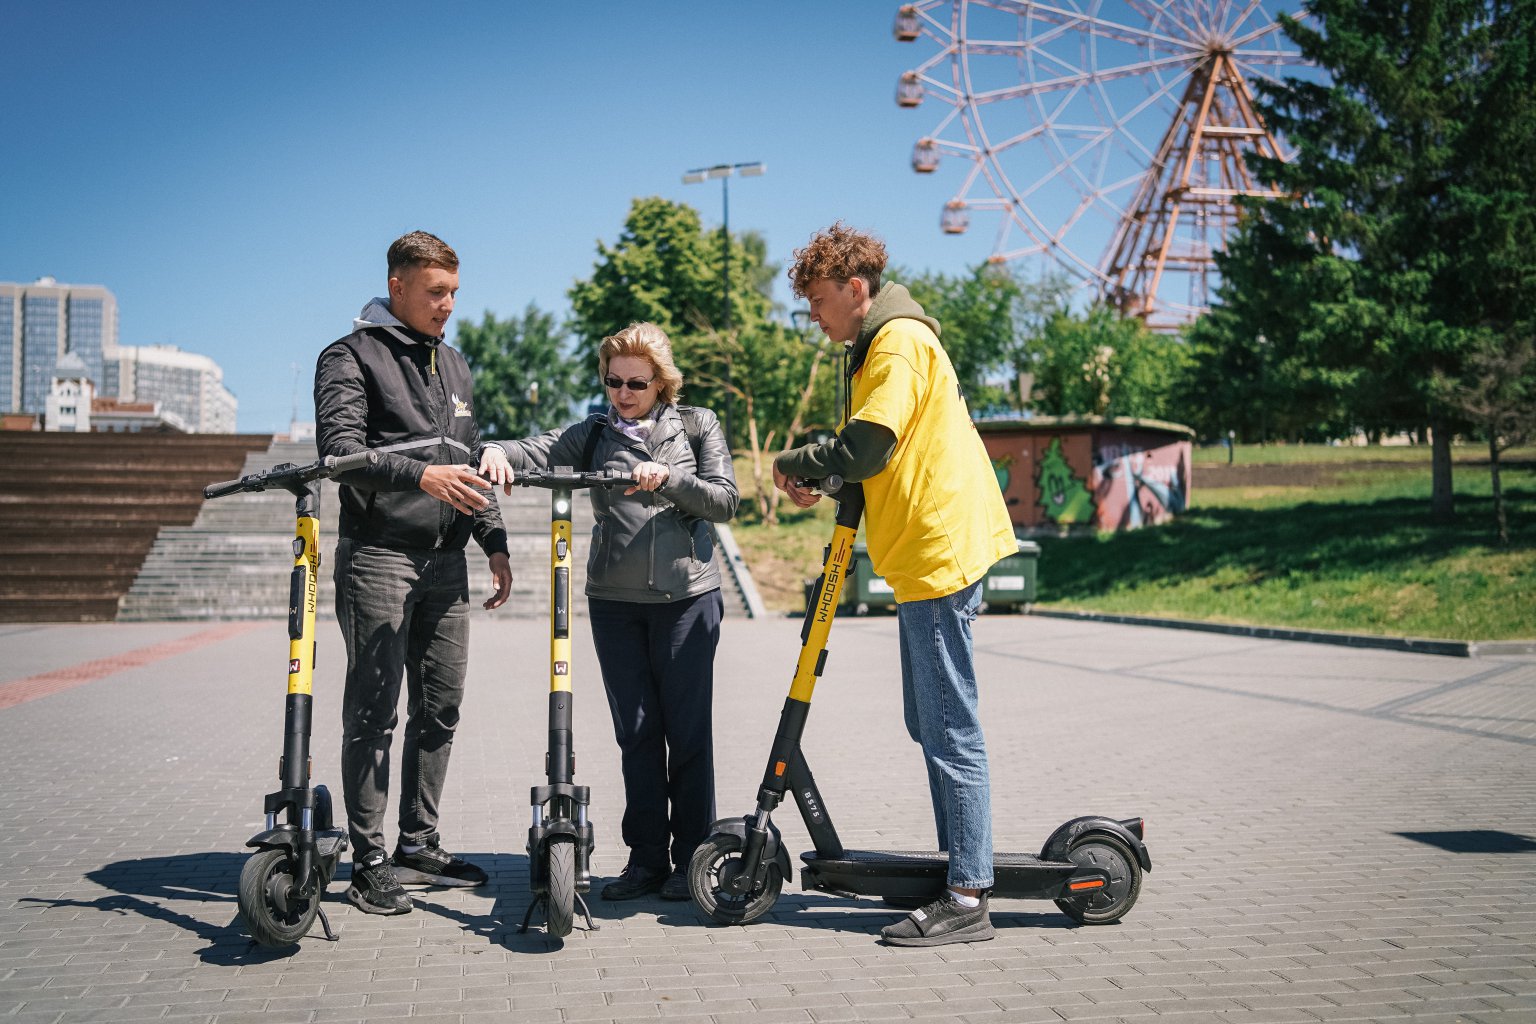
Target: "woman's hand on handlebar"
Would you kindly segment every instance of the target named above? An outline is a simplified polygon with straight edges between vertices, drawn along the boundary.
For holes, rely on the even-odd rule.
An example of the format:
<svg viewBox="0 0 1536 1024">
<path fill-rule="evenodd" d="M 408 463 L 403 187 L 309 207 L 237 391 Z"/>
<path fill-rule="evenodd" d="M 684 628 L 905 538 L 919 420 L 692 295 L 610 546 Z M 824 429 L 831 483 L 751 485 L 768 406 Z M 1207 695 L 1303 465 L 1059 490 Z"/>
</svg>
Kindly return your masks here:
<svg viewBox="0 0 1536 1024">
<path fill-rule="evenodd" d="M 794 479 L 784 474 L 775 464 L 773 472 L 775 486 L 786 494 L 797 507 L 808 508 L 817 503 L 822 495 L 798 485 Z"/>
<path fill-rule="evenodd" d="M 479 467 L 480 475 L 490 481 L 493 488 L 497 484 L 501 484 L 505 494 L 510 494 L 512 485 L 515 479 L 515 474 L 503 449 L 498 444 L 486 444 L 483 449 Z"/>
<path fill-rule="evenodd" d="M 630 474 L 634 481 L 634 486 L 629 487 L 624 493 L 630 496 L 640 490 L 653 492 L 666 483 L 670 475 L 670 471 L 668 466 L 654 462 L 642 462 Z"/>
</svg>

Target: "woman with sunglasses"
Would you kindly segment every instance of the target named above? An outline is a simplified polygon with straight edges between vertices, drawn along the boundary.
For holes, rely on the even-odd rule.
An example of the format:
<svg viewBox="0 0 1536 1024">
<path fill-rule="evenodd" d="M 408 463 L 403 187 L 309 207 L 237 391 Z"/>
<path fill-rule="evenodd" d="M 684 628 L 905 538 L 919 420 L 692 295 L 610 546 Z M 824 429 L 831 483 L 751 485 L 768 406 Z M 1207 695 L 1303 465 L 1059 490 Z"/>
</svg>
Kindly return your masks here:
<svg viewBox="0 0 1536 1024">
<path fill-rule="evenodd" d="M 663 899 L 688 900 L 687 864 L 715 817 L 712 729 L 713 664 L 723 609 L 720 572 L 709 525 L 733 518 L 739 501 L 727 440 L 714 413 L 678 404 L 684 377 L 674 364 L 669 337 L 653 323 L 636 323 L 602 340 L 598 365 L 610 408 L 571 426 L 530 438 L 486 443 L 480 457 L 480 472 L 509 492 L 516 470 L 560 465 L 631 473 L 634 487 L 590 489 L 595 525 L 588 556 L 586 591 L 595 646 L 620 750 L 626 801 L 620 832 L 630 854 L 622 875 L 601 890 L 604 900 L 628 899 L 659 892 Z"/>
</svg>

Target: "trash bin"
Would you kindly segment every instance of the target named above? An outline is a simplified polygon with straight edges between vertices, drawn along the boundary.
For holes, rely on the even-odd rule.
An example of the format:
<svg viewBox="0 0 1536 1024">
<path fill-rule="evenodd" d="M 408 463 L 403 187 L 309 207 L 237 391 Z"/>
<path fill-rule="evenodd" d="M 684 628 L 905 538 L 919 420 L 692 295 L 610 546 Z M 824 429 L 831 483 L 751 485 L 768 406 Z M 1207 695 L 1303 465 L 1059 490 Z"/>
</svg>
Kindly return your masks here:
<svg viewBox="0 0 1536 1024">
<path fill-rule="evenodd" d="M 1036 542 L 1019 539 L 1017 553 L 1003 558 L 992 567 L 985 578 L 983 588 L 983 602 L 987 610 L 1021 610 L 1036 599 L 1037 583 L 1037 566 L 1040 550 Z"/>
<path fill-rule="evenodd" d="M 1000 611 L 1021 610 L 1036 599 L 1039 546 L 1035 541 L 1019 540 L 1017 552 L 1002 559 L 990 569 L 983 583 L 983 610 Z M 857 542 L 853 550 L 849 572 L 851 579 L 845 581 L 840 596 L 839 613 L 851 610 L 855 615 L 865 615 L 875 609 L 894 609 L 896 604 L 893 587 L 874 571 L 864 542 Z M 814 579 L 805 582 L 806 602 L 813 598 Z"/>
<path fill-rule="evenodd" d="M 880 576 L 875 573 L 864 542 L 855 543 L 853 555 L 853 587 L 856 597 L 854 608 L 855 614 L 863 615 L 875 608 L 894 608 L 896 604 L 893 588 Z"/>
</svg>

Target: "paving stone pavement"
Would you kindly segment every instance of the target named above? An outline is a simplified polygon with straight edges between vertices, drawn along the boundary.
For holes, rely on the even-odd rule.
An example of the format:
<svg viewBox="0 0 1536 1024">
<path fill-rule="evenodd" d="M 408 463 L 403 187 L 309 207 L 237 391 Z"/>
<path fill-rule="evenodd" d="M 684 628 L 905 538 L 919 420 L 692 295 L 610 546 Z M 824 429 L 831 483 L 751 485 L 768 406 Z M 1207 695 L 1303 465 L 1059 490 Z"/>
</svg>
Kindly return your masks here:
<svg viewBox="0 0 1536 1024">
<path fill-rule="evenodd" d="M 0 627 L 0 685 L 117 657 L 124 667 L 0 710 L 0 1024 L 111 1022 L 469 1022 L 683 1021 L 816 1024 L 855 1020 L 1227 1022 L 1536 1021 L 1536 657 L 1458 659 L 1025 616 L 982 617 L 976 629 L 998 848 L 1033 852 L 1056 825 L 1083 812 L 1146 817 L 1153 865 L 1136 908 L 1117 926 L 1077 927 L 1047 903 L 997 901 L 993 942 L 928 949 L 883 948 L 877 931 L 897 915 L 877 902 L 801 893 L 793 880 L 765 920 L 743 928 L 706 925 L 690 903 L 593 901 L 600 929 L 557 940 L 516 931 L 527 903 L 527 787 L 542 780 L 546 642 L 541 621 L 482 616 L 473 627 L 470 691 L 444 803 L 445 842 L 488 868 L 493 881 L 479 891 L 418 890 L 416 913 L 391 919 L 364 916 L 344 902 L 345 866 L 325 903 L 341 938 L 269 952 L 249 943 L 234 910 L 237 881 L 279 754 L 286 637 L 276 621 L 200 644 L 170 644 L 213 627 L 202 623 Z M 806 753 L 848 846 L 922 848 L 933 838 L 921 758 L 902 728 L 894 618 L 840 621 L 810 722 Z M 715 699 L 720 815 L 749 811 L 799 644 L 797 619 L 727 622 Z M 583 618 L 575 649 L 578 781 L 593 787 L 596 888 L 622 868 L 618 759 Z M 314 777 L 336 787 L 340 663 L 334 624 L 321 623 Z M 794 853 L 811 846 L 792 804 L 777 818 Z M 172 653 L 149 664 L 126 655 L 167 643 Z"/>
</svg>

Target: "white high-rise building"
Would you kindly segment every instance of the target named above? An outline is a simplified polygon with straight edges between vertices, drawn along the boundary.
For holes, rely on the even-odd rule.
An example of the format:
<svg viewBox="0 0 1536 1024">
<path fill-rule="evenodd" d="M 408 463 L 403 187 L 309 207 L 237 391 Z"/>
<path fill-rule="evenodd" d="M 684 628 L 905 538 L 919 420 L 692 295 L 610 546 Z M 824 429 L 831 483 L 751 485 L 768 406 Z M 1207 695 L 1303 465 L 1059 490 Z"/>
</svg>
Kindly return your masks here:
<svg viewBox="0 0 1536 1024">
<path fill-rule="evenodd" d="M 116 300 L 112 293 L 102 286 L 61 284 L 51 277 L 43 277 L 31 284 L 0 282 L 0 411 L 44 414 L 58 361 L 70 352 L 83 364 L 86 377 L 94 382 L 97 393 L 112 394 L 113 382 L 106 376 L 106 364 L 110 362 L 117 347 L 118 326 Z"/>
<path fill-rule="evenodd" d="M 222 384 L 222 368 L 210 357 L 181 350 L 173 345 L 119 346 L 107 376 L 116 383 L 115 396 L 125 402 L 158 402 L 163 410 L 185 422 L 192 433 L 234 433 L 236 429 L 237 398 Z"/>
</svg>

